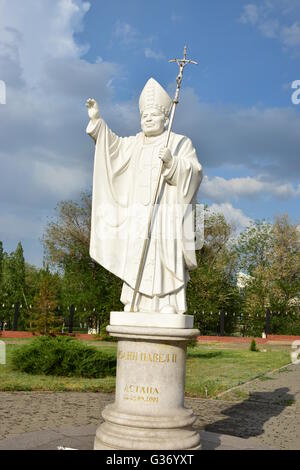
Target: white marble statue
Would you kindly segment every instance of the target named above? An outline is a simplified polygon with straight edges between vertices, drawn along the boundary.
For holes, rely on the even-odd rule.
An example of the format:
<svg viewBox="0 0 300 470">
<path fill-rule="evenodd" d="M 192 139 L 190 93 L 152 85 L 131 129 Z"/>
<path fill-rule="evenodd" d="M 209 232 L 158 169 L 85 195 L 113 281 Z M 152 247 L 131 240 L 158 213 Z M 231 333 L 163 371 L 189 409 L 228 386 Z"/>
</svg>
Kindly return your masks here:
<svg viewBox="0 0 300 470">
<path fill-rule="evenodd" d="M 130 137 L 120 137 L 111 131 L 99 113 L 99 108 L 95 99 L 88 99 L 86 103 L 90 120 L 86 131 L 94 140 L 96 145 L 94 169 L 90 255 L 98 263 L 116 275 L 124 281 L 121 298 L 125 311 L 129 311 L 137 276 L 147 220 L 139 215 L 144 214 L 143 209 L 149 209 L 156 183 L 161 160 L 163 161 L 163 185 L 155 218 L 155 236 L 150 238 L 142 279 L 138 292 L 135 310 L 140 312 L 183 313 L 187 310 L 185 289 L 188 278 L 188 271 L 196 267 L 195 247 L 193 241 L 186 242 L 182 229 L 183 221 L 171 208 L 182 207 L 195 203 L 198 189 L 202 178 L 202 169 L 190 139 L 181 135 L 171 133 L 168 149 L 164 146 L 169 113 L 172 105 L 172 100 L 158 82 L 150 78 L 142 91 L 139 102 L 142 132 Z"/>
</svg>

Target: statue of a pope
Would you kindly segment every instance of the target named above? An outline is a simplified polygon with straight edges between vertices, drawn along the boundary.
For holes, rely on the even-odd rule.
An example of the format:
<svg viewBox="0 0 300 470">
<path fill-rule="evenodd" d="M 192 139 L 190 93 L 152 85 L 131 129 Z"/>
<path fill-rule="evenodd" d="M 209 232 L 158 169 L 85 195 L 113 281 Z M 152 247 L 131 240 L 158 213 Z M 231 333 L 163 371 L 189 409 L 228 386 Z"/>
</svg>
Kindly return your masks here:
<svg viewBox="0 0 300 470">
<path fill-rule="evenodd" d="M 142 132 L 137 135 L 123 138 L 114 134 L 100 116 L 98 105 L 94 99 L 86 100 L 90 121 L 87 127 L 87 132 L 94 140 L 96 145 L 94 169 L 90 255 L 94 260 L 119 277 L 124 281 L 121 298 L 125 311 L 129 311 L 138 272 L 146 230 L 148 213 L 158 176 L 161 160 L 163 164 L 163 183 L 154 219 L 153 232 L 148 245 L 147 255 L 139 288 L 135 309 L 142 312 L 183 313 L 187 310 L 185 289 L 189 277 L 187 272 L 196 267 L 194 238 L 187 240 L 183 228 L 185 218 L 191 218 L 193 212 L 189 210 L 196 201 L 197 192 L 202 178 L 202 169 L 191 140 L 184 136 L 172 132 L 167 149 L 164 145 L 172 100 L 158 82 L 150 78 L 142 91 L 139 102 Z"/>
</svg>

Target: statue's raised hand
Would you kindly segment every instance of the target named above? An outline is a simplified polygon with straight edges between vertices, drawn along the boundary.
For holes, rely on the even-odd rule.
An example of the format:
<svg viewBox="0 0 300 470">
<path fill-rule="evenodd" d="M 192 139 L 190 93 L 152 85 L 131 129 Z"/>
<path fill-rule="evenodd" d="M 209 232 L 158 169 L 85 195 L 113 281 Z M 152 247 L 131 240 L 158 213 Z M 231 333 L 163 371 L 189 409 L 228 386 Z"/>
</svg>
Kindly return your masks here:
<svg viewBox="0 0 300 470">
<path fill-rule="evenodd" d="M 95 120 L 99 119 L 99 108 L 98 104 L 95 99 L 91 98 L 90 98 L 86 101 L 86 105 L 88 109 L 88 113 L 89 117 L 91 120 Z"/>
</svg>

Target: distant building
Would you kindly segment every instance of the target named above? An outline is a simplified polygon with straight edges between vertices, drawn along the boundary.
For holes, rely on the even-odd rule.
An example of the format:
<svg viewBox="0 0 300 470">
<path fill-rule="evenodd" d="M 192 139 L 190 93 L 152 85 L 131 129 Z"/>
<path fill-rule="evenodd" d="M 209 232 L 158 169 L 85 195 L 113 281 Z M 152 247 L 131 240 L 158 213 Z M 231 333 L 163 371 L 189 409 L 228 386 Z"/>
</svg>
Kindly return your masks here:
<svg viewBox="0 0 300 470">
<path fill-rule="evenodd" d="M 295 297 L 289 300 L 289 306 L 295 307 L 299 307 L 300 305 L 300 292 L 298 293 L 297 293 Z"/>
<path fill-rule="evenodd" d="M 249 275 L 242 272 L 239 272 L 237 276 L 237 286 L 240 291 L 244 289 L 252 278 L 253 277 Z"/>
</svg>

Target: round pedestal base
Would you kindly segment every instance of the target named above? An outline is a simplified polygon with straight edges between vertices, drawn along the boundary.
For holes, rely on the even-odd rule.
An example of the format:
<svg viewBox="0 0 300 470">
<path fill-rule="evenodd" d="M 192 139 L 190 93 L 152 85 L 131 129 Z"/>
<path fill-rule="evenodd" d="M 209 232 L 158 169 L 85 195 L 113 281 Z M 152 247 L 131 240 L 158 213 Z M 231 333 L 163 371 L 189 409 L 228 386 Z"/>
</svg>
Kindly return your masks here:
<svg viewBox="0 0 300 470">
<path fill-rule="evenodd" d="M 131 428 L 118 425 L 114 425 L 105 421 L 97 430 L 94 445 L 94 450 L 184 450 L 188 450 L 199 449 L 200 437 L 198 433 L 192 429 L 153 429 Z"/>
<path fill-rule="evenodd" d="M 196 419 L 192 411 L 184 407 L 184 397 L 186 350 L 187 342 L 199 334 L 198 330 L 193 329 L 144 327 L 117 325 L 110 325 L 107 329 L 110 335 L 118 337 L 116 392 L 115 403 L 106 407 L 102 414 L 104 421 L 97 429 L 94 446 L 94 450 L 142 450 L 146 449 L 185 450 L 199 449 L 200 435 L 191 427 Z"/>
</svg>

